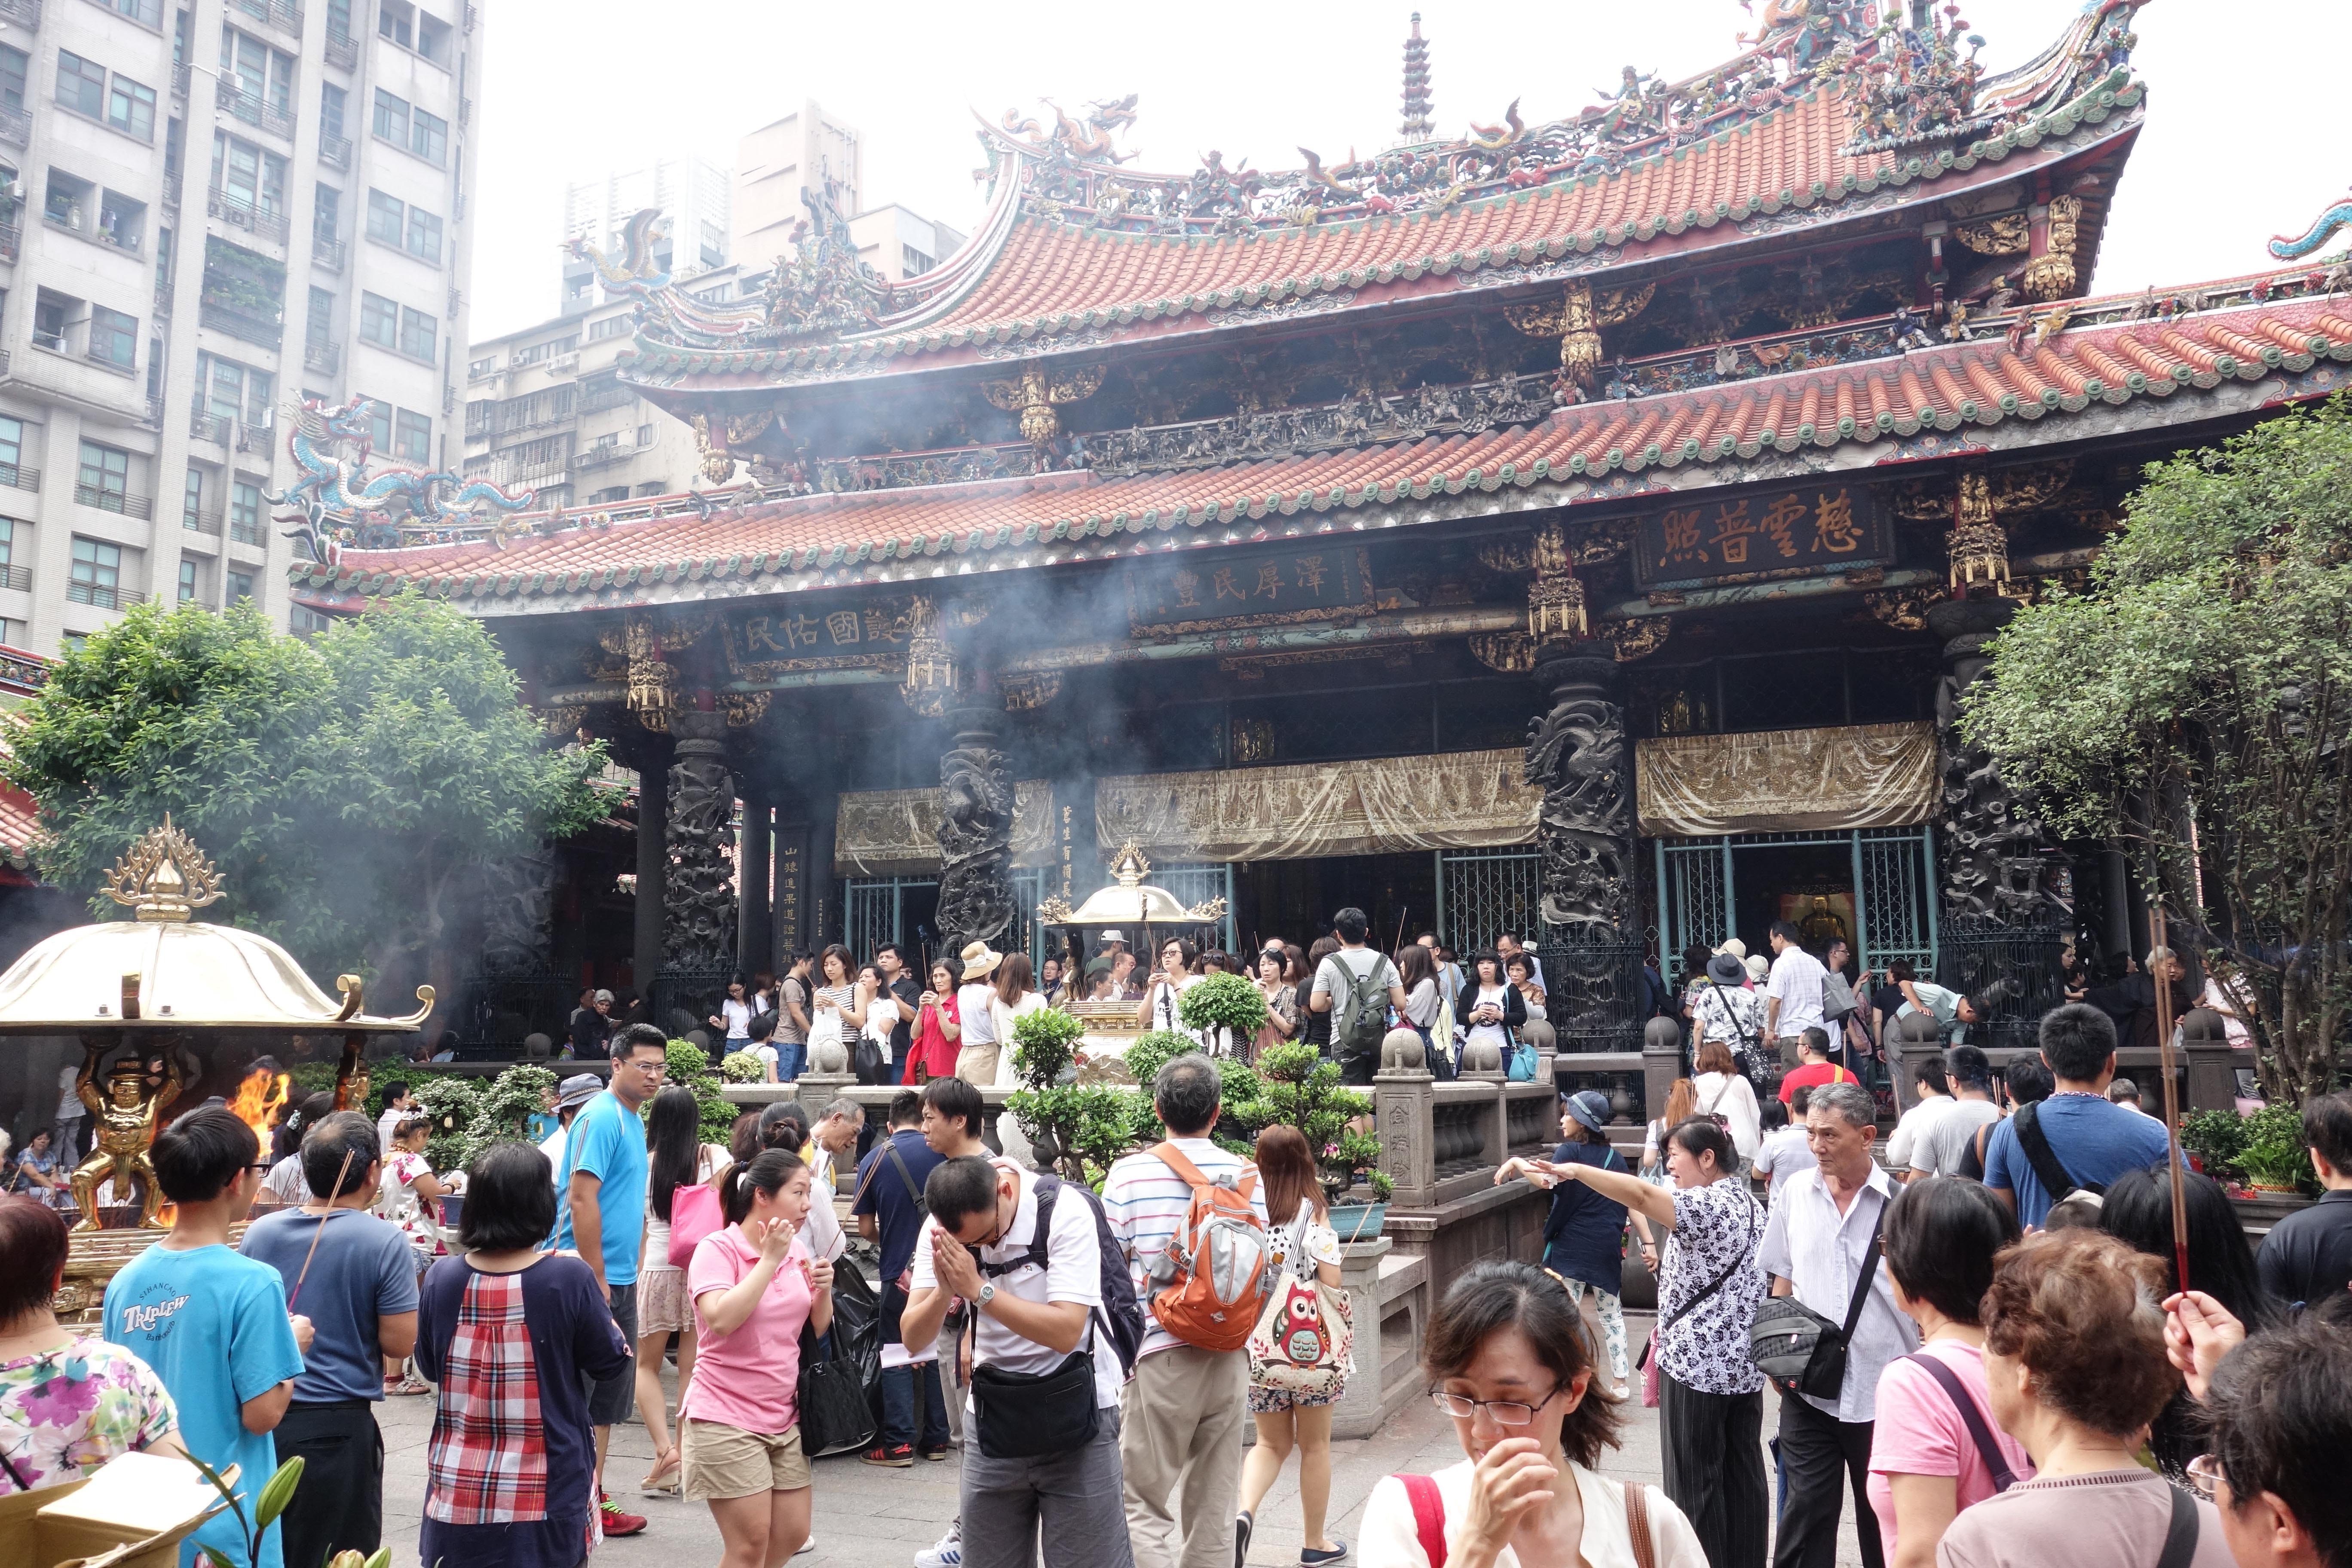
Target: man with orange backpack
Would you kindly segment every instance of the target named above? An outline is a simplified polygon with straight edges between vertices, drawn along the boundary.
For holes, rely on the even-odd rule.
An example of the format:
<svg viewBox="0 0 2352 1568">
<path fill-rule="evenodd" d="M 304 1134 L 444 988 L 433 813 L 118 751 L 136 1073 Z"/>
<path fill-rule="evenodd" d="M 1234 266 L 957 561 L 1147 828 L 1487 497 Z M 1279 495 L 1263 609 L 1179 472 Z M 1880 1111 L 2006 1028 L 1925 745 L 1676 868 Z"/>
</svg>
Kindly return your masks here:
<svg viewBox="0 0 2352 1568">
<path fill-rule="evenodd" d="M 1113 1164 L 1101 1194 L 1111 1233 L 1126 1252 L 1144 1310 L 1146 1331 L 1132 1376 L 1122 1392 L 1120 1446 L 1126 1511 L 1137 1568 L 1223 1568 L 1235 1560 L 1234 1530 L 1248 1384 L 1247 1344 L 1268 1286 L 1266 1211 L 1255 1165 L 1220 1148 L 1209 1139 L 1220 1110 L 1222 1085 L 1215 1064 L 1197 1052 L 1170 1060 L 1153 1081 L 1154 1104 L 1170 1139 Z"/>
</svg>

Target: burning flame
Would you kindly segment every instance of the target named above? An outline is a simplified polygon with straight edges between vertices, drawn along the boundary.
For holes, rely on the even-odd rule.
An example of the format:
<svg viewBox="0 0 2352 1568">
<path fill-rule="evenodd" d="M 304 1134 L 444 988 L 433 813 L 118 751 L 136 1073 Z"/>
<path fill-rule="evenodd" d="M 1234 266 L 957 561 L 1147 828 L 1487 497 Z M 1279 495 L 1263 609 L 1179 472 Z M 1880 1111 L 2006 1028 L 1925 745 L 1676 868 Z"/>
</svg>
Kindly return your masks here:
<svg viewBox="0 0 2352 1568">
<path fill-rule="evenodd" d="M 259 1064 L 248 1071 L 226 1107 L 255 1131 L 260 1150 L 269 1148 L 269 1134 L 278 1110 L 284 1106 L 290 1091 L 290 1074 L 277 1068 L 275 1063 Z"/>
</svg>

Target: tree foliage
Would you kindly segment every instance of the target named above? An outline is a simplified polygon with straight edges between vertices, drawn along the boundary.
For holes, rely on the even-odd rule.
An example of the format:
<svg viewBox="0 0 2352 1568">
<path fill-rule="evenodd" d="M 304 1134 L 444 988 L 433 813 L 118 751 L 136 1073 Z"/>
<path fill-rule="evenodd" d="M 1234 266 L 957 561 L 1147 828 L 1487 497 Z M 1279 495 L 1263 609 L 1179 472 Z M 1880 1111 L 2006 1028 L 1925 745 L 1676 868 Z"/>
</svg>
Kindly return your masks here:
<svg viewBox="0 0 2352 1568">
<path fill-rule="evenodd" d="M 46 839 L 36 849 L 43 877 L 62 888 L 91 889 L 121 852 L 169 812 L 223 870 L 227 892 L 212 915 L 273 936 L 316 973 L 386 968 L 445 940 L 479 865 L 579 831 L 600 813 L 588 780 L 603 766 L 600 749 L 553 750 L 520 699 L 520 685 L 485 629 L 459 613 L 409 594 L 304 642 L 275 632 L 248 604 L 222 612 L 142 605 L 58 661 L 43 690 L 25 705 L 3 773 L 38 801 Z"/>
<path fill-rule="evenodd" d="M 2221 446 L 2151 466 L 2122 530 L 2101 553 L 2087 591 L 2022 608 L 1991 647 L 1993 678 L 1972 688 L 1962 718 L 1967 737 L 1992 752 L 2009 777 L 2036 788 L 2045 817 L 2060 833 L 2123 838 L 2175 913 L 2251 1004 L 2263 1088 L 2273 1099 L 2294 1102 L 2332 1088 L 2352 1001 L 2347 915 L 2352 915 L 2352 405 L 2340 396 L 2316 411 L 2283 415 Z"/>
</svg>

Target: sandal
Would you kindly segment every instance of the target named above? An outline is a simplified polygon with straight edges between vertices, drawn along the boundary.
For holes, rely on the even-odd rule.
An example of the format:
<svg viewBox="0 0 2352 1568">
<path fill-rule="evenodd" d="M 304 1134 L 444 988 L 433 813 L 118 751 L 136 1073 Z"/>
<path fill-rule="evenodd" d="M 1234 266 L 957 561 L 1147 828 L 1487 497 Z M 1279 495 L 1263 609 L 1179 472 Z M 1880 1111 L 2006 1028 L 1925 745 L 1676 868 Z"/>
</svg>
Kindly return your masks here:
<svg viewBox="0 0 2352 1568">
<path fill-rule="evenodd" d="M 653 1468 L 640 1483 L 640 1495 L 674 1495 L 679 1490 L 680 1481 L 679 1472 L 680 1459 L 678 1450 L 674 1447 L 667 1452 L 656 1457 Z"/>
<path fill-rule="evenodd" d="M 434 1392 L 432 1386 L 422 1380 L 410 1375 L 396 1385 L 388 1384 L 385 1391 L 387 1394 L 409 1396 L 428 1394 Z"/>
</svg>

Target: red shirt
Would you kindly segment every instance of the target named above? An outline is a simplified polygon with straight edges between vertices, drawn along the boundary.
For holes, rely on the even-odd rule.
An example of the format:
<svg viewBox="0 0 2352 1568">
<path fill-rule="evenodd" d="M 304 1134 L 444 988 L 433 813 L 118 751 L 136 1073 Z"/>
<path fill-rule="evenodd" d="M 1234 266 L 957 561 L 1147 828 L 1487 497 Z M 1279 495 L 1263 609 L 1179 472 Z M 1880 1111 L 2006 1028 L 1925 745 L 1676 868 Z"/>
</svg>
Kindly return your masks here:
<svg viewBox="0 0 2352 1568">
<path fill-rule="evenodd" d="M 1834 1082 L 1858 1082 L 1856 1076 L 1849 1070 L 1832 1063 L 1806 1064 L 1790 1071 L 1782 1079 L 1778 1093 L 1779 1100 L 1784 1103 L 1790 1102 L 1798 1088 Z"/>
<path fill-rule="evenodd" d="M 931 1078 L 954 1076 L 961 1042 L 947 1040 L 940 1021 L 961 1023 L 955 996 L 942 996 L 934 1007 L 920 1011 L 914 1044 L 903 1080 L 913 1085 Z"/>
</svg>

